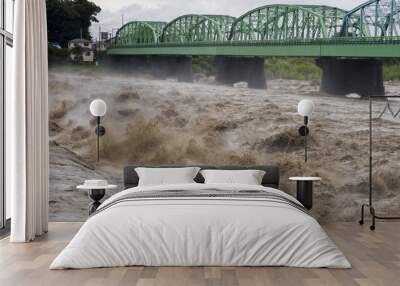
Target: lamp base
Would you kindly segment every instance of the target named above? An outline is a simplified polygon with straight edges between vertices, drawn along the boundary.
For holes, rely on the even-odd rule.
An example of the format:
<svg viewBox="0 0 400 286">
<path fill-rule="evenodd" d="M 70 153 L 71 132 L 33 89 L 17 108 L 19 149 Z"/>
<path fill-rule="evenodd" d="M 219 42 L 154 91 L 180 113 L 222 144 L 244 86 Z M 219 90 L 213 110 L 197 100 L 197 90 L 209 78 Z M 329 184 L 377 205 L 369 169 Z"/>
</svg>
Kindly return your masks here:
<svg viewBox="0 0 400 286">
<path fill-rule="evenodd" d="M 306 136 L 309 135 L 309 128 L 306 126 L 304 125 L 300 127 L 298 131 L 300 132 L 298 133 L 302 136 Z"/>
<path fill-rule="evenodd" d="M 98 125 L 95 129 L 95 131 L 96 135 L 101 136 L 105 135 L 106 130 L 105 129 L 102 125 Z"/>
</svg>

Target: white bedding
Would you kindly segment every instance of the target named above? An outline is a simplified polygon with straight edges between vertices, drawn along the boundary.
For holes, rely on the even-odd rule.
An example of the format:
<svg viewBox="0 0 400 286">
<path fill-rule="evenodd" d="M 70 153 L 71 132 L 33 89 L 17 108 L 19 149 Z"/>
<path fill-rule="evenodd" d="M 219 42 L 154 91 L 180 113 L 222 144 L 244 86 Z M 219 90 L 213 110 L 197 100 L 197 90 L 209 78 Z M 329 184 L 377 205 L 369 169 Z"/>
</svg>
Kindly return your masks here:
<svg viewBox="0 0 400 286">
<path fill-rule="evenodd" d="M 50 269 L 108 267 L 134 265 L 157 266 L 278 266 L 351 268 L 350 264 L 341 252 L 330 239 L 315 219 L 290 205 L 260 199 L 232 198 L 197 198 L 157 198 L 134 201 L 124 201 L 108 207 L 88 219 L 68 245 L 51 264 Z M 208 187 L 229 190 L 256 189 L 284 196 L 295 202 L 294 198 L 278 190 L 264 187 L 229 184 L 194 184 L 147 186 L 132 188 L 119 193 L 105 201 L 99 209 L 116 199 L 132 192 L 175 190 L 203 190 Z"/>
</svg>

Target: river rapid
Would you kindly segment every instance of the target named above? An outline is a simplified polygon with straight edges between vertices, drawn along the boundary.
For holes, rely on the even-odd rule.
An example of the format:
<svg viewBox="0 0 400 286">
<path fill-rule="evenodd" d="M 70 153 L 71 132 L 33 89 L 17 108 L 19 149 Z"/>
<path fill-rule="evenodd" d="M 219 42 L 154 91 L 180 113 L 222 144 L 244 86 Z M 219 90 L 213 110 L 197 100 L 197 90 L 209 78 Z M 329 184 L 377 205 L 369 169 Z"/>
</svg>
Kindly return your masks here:
<svg viewBox="0 0 400 286">
<path fill-rule="evenodd" d="M 90 178 L 106 178 L 109 182 L 118 184 L 122 189 L 122 167 L 127 164 L 237 164 L 241 165 L 258 164 L 278 164 L 281 169 L 281 189 L 290 194 L 295 194 L 295 184 L 287 179 L 291 176 L 313 175 L 322 177 L 322 181 L 316 184 L 314 190 L 314 205 L 311 214 L 320 221 L 354 221 L 358 219 L 360 206 L 368 197 L 368 101 L 364 99 L 340 97 L 323 94 L 319 91 L 319 83 L 315 81 L 268 80 L 268 90 L 261 90 L 217 85 L 212 78 L 198 76 L 195 83 L 180 83 L 173 79 L 157 80 L 151 78 L 97 73 L 77 73 L 50 70 L 49 81 L 50 169 L 50 219 L 54 221 L 74 221 L 87 219 L 87 193 L 75 189 L 77 185 Z M 400 118 L 394 119 L 387 113 L 380 119 L 374 120 L 374 195 L 377 209 L 382 213 L 394 213 L 400 209 L 400 153 L 398 149 L 400 134 Z M 303 120 L 297 113 L 297 103 L 304 98 L 312 99 L 315 104 L 315 111 L 310 120 L 309 161 L 304 163 L 303 139 L 296 133 Z M 97 97 L 107 101 L 108 111 L 102 123 L 106 129 L 106 134 L 101 140 L 101 162 L 96 163 L 95 119 L 89 114 L 89 103 Z M 400 82 L 385 82 L 387 94 L 399 94 Z M 384 108 L 385 101 L 374 102 L 374 115 Z M 397 111 L 400 107 L 400 103 L 393 102 L 392 107 Z"/>
</svg>

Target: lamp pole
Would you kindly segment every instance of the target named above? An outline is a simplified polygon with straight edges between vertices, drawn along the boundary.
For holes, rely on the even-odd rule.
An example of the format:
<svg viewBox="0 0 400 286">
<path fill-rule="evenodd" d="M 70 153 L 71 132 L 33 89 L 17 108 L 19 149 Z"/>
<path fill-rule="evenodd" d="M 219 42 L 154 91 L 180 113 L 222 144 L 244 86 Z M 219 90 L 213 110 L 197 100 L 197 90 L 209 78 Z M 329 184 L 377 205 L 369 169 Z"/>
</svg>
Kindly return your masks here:
<svg viewBox="0 0 400 286">
<path fill-rule="evenodd" d="M 97 162 L 99 162 L 100 158 L 99 154 L 100 142 L 99 127 L 100 129 L 100 116 L 98 116 L 97 119 L 97 126 L 96 130 L 97 138 Z"/>
<path fill-rule="evenodd" d="M 308 128 L 308 116 L 306 116 L 304 117 L 305 133 L 304 139 L 305 151 L 305 161 L 306 163 L 308 158 L 307 153 L 307 144 Z"/>
<path fill-rule="evenodd" d="M 96 126 L 95 132 L 97 136 L 97 162 L 101 161 L 100 160 L 100 137 L 104 135 L 106 131 L 104 127 L 100 124 L 101 120 L 101 117 L 99 116 L 97 116 L 97 128 Z"/>
</svg>

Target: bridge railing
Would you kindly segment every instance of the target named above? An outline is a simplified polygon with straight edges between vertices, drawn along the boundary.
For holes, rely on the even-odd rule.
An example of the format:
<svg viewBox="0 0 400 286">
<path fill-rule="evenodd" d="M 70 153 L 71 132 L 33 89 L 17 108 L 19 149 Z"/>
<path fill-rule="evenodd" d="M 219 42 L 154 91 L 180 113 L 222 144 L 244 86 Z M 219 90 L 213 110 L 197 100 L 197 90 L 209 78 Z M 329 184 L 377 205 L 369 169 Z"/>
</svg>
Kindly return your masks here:
<svg viewBox="0 0 400 286">
<path fill-rule="evenodd" d="M 118 45 L 114 44 L 111 48 L 152 48 L 159 47 L 157 48 L 166 47 L 192 47 L 213 46 L 217 47 L 230 45 L 235 46 L 270 46 L 283 45 L 281 46 L 290 45 L 325 45 L 346 44 L 350 45 L 355 44 L 400 44 L 400 35 L 395 37 L 335 37 L 327 39 L 293 39 L 287 40 L 247 41 L 223 41 L 219 42 L 211 41 L 191 42 L 181 43 L 165 43 L 161 42 L 153 44 Z"/>
</svg>

